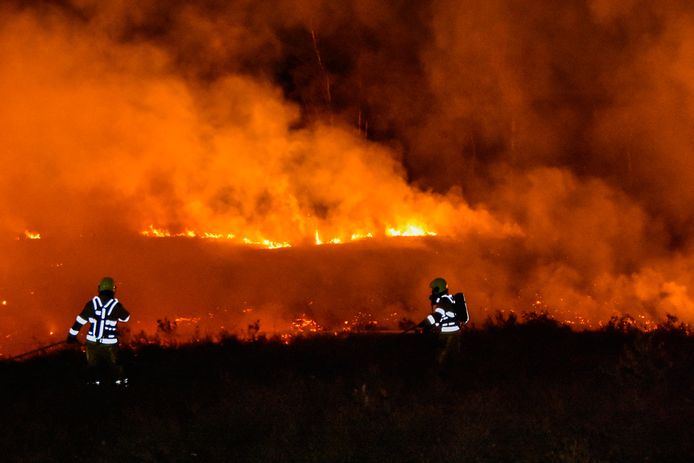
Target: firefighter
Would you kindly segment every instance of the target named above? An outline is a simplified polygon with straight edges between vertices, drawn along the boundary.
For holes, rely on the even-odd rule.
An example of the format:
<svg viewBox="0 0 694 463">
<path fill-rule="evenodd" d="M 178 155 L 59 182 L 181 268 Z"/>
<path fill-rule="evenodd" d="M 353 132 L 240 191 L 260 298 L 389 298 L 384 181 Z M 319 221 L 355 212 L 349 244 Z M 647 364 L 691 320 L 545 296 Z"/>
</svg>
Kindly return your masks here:
<svg viewBox="0 0 694 463">
<path fill-rule="evenodd" d="M 127 386 L 128 380 L 118 358 L 118 349 L 117 326 L 118 322 L 128 322 L 130 314 L 115 296 L 116 286 L 113 278 L 104 276 L 98 284 L 98 295 L 87 302 L 70 330 L 66 340 L 70 344 L 78 343 L 77 336 L 80 330 L 86 323 L 90 323 L 85 346 L 89 375 L 89 384 L 100 385 L 106 382 L 113 382 L 117 385 Z"/>
<path fill-rule="evenodd" d="M 426 330 L 437 330 L 439 338 L 439 349 L 437 355 L 437 364 L 441 367 L 448 367 L 459 358 L 461 347 L 461 326 L 469 322 L 469 315 L 464 294 L 460 292 L 450 296 L 448 285 L 445 279 L 438 277 L 430 282 L 431 293 L 429 299 L 431 303 L 431 313 L 417 326 Z"/>
</svg>

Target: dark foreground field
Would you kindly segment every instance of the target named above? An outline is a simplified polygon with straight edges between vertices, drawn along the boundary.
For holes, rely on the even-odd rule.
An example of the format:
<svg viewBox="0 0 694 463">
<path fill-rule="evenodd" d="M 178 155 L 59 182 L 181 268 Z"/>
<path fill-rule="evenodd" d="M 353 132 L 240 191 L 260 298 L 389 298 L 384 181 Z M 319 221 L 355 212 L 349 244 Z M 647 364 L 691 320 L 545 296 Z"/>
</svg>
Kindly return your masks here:
<svg viewBox="0 0 694 463">
<path fill-rule="evenodd" d="M 507 320 L 463 333 L 464 355 L 460 365 L 443 375 L 432 365 L 435 341 L 426 335 L 352 335 L 348 337 L 322 336 L 297 340 L 288 346 L 268 339 L 245 344 L 231 338 L 217 344 L 205 343 L 176 348 L 145 346 L 123 352 L 132 383 L 127 390 L 89 389 L 80 382 L 85 369 L 80 351 L 63 351 L 18 363 L 0 363 L 2 384 L 0 434 L 1 462 L 271 462 L 294 461 L 337 462 L 488 462 L 694 462 L 694 338 L 683 326 L 670 323 L 647 334 L 617 323 L 601 331 L 575 333 L 541 316 L 522 324 Z"/>
</svg>

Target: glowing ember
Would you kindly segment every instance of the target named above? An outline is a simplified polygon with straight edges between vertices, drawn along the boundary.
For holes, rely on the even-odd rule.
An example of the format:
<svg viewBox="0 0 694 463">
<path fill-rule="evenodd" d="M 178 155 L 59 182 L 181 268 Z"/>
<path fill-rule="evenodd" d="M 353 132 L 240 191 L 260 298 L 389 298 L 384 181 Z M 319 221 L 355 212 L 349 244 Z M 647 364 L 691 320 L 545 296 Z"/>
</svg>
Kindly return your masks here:
<svg viewBox="0 0 694 463">
<path fill-rule="evenodd" d="M 373 234 L 371 233 L 355 233 L 351 235 L 350 239 L 353 241 L 361 240 L 364 239 L 373 238 Z"/>
<path fill-rule="evenodd" d="M 340 238 L 333 238 L 327 241 L 323 241 L 320 237 L 319 233 L 316 229 L 315 236 L 315 241 L 314 241 L 316 245 L 322 245 L 327 243 L 330 244 L 341 244 L 345 242 Z"/>
<path fill-rule="evenodd" d="M 172 237 L 171 233 L 165 230 L 154 228 L 153 225 L 150 225 L 148 230 L 143 231 L 142 230 L 141 235 L 149 237 Z"/>
<path fill-rule="evenodd" d="M 27 231 L 29 230 L 23 232 L 26 239 L 34 240 L 38 240 L 41 239 L 41 234 L 37 232 Z"/>
<path fill-rule="evenodd" d="M 324 328 L 314 320 L 308 317 L 304 313 L 291 322 L 290 325 L 289 332 L 284 332 L 279 335 L 279 339 L 285 344 L 289 344 L 293 339 L 299 336 L 303 336 L 320 333 L 324 332 Z"/>
<path fill-rule="evenodd" d="M 252 240 L 247 238 L 243 238 L 243 242 L 246 244 L 265 247 L 269 249 L 274 249 L 291 247 L 291 244 L 284 242 L 276 242 L 268 239 L 264 239 L 257 241 Z"/>
<path fill-rule="evenodd" d="M 342 329 L 345 331 L 371 331 L 379 329 L 379 321 L 371 313 L 359 311 L 352 319 L 349 323 L 345 321 L 346 329 Z"/>
<path fill-rule="evenodd" d="M 308 318 L 305 314 L 294 320 L 291 324 L 292 331 L 296 333 L 313 333 L 318 332 L 324 330 L 315 320 Z"/>
<path fill-rule="evenodd" d="M 194 324 L 199 322 L 200 321 L 200 317 L 178 317 L 173 320 L 177 323 L 190 323 Z"/>
</svg>

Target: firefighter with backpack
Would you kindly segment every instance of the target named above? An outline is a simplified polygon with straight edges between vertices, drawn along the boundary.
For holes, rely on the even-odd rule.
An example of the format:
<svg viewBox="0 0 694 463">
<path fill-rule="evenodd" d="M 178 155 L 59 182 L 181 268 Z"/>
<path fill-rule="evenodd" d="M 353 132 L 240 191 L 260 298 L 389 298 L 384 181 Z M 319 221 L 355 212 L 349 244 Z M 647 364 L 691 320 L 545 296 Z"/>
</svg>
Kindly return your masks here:
<svg viewBox="0 0 694 463">
<path fill-rule="evenodd" d="M 429 299 L 431 303 L 431 312 L 417 327 L 428 331 L 437 330 L 439 339 L 439 347 L 436 360 L 439 367 L 448 367 L 459 358 L 461 350 L 461 326 L 469 322 L 469 314 L 464 294 L 461 292 L 451 295 L 446 280 L 439 277 L 430 282 L 431 293 Z"/>
</svg>

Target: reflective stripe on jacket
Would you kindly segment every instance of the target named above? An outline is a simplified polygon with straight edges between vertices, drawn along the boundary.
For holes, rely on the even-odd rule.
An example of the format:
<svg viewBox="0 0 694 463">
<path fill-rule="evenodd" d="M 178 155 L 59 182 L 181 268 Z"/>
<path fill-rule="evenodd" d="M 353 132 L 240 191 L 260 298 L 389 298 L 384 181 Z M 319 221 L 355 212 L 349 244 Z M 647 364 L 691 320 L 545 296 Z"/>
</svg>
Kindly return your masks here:
<svg viewBox="0 0 694 463">
<path fill-rule="evenodd" d="M 428 323 L 433 326 L 440 326 L 441 333 L 450 333 L 459 331 L 460 328 L 457 315 L 455 311 L 455 301 L 452 295 L 444 294 L 437 298 L 434 302 L 431 314 L 427 316 Z"/>
<path fill-rule="evenodd" d="M 76 320 L 73 326 L 69 331 L 71 335 L 76 336 L 83 325 L 89 322 L 90 326 L 86 339 L 89 342 L 104 344 L 116 344 L 118 341 L 116 327 L 118 322 L 128 322 L 130 315 L 116 298 L 110 298 L 104 302 L 101 298 L 97 296 L 87 303 L 81 313 L 77 315 Z"/>
</svg>

